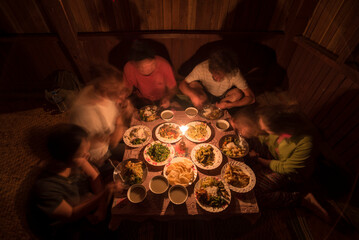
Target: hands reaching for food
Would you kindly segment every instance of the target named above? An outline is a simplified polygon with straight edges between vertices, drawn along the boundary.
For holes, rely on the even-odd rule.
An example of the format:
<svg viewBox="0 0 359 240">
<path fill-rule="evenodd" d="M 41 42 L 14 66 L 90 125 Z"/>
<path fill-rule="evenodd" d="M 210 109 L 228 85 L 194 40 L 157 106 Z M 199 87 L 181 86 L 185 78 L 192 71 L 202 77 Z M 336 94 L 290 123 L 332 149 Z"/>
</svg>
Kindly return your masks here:
<svg viewBox="0 0 359 240">
<path fill-rule="evenodd" d="M 161 101 L 161 103 L 160 107 L 164 108 L 165 109 L 169 107 L 170 107 L 170 103 L 169 99 L 165 98 L 164 97 Z"/>
</svg>

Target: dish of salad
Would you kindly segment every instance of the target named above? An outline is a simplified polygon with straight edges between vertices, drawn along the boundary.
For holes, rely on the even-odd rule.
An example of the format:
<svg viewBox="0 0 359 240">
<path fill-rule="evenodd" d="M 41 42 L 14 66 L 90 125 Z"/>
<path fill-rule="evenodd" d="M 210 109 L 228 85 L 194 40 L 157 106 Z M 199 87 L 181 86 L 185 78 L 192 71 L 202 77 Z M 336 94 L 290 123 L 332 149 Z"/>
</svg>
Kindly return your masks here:
<svg viewBox="0 0 359 240">
<path fill-rule="evenodd" d="M 220 179 L 216 177 L 206 176 L 208 177 L 201 178 L 196 184 L 194 189 L 196 201 L 200 207 L 209 212 L 220 212 L 226 209 L 229 205 L 231 201 L 231 193 L 229 188 L 227 184 Z"/>
<path fill-rule="evenodd" d="M 141 147 L 147 144 L 151 139 L 151 130 L 147 126 L 141 125 L 137 125 L 127 129 L 123 136 L 123 139 L 126 145 L 130 147 L 135 147 L 133 148 Z"/>
<path fill-rule="evenodd" d="M 174 154 L 174 149 L 172 145 L 167 143 L 163 143 L 159 141 L 155 141 L 147 145 L 144 151 L 144 157 L 147 162 L 152 165 L 157 166 L 161 166 L 165 165 L 173 158 Z"/>
</svg>

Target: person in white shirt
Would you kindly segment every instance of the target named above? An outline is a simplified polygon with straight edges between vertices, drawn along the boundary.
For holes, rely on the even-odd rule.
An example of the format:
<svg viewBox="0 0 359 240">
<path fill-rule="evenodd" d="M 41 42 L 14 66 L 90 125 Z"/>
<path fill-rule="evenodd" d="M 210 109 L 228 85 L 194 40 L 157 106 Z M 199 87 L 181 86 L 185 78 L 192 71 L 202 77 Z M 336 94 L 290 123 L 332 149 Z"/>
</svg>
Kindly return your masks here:
<svg viewBox="0 0 359 240">
<path fill-rule="evenodd" d="M 126 128 L 126 122 L 130 114 L 134 112 L 134 107 L 127 98 L 128 98 L 132 91 L 131 87 L 127 86 L 123 78 L 123 73 L 108 64 L 101 66 L 97 66 L 93 68 L 94 80 L 80 92 L 70 111 L 70 122 L 82 127 L 88 132 L 91 144 L 90 151 L 90 161 L 99 167 L 103 165 L 104 161 L 111 155 L 109 148 L 115 148 L 121 139 Z"/>
<path fill-rule="evenodd" d="M 246 81 L 243 77 L 238 67 L 236 55 L 228 49 L 223 49 L 225 48 L 214 51 L 207 60 L 197 65 L 187 77 L 180 83 L 179 88 L 183 94 L 189 97 L 195 107 L 202 107 L 204 103 L 210 102 L 213 103 L 215 102 L 217 107 L 221 109 L 228 109 L 248 105 L 255 102 L 255 97 L 253 92 L 248 86 Z"/>
</svg>

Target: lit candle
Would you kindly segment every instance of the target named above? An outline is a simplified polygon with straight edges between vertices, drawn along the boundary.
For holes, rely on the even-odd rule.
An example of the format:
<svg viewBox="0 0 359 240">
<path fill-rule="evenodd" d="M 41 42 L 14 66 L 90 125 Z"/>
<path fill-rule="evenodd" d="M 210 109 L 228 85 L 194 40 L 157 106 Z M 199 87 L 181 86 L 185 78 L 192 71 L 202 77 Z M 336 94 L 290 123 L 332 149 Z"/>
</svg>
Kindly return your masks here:
<svg viewBox="0 0 359 240">
<path fill-rule="evenodd" d="M 182 136 L 182 139 L 179 146 L 180 146 L 180 150 L 185 151 L 186 149 L 186 144 L 185 144 L 183 136 Z M 185 126 L 180 126 L 180 131 L 181 129 L 182 135 L 183 135 L 184 135 L 188 128 L 188 126 L 184 125 Z"/>
</svg>

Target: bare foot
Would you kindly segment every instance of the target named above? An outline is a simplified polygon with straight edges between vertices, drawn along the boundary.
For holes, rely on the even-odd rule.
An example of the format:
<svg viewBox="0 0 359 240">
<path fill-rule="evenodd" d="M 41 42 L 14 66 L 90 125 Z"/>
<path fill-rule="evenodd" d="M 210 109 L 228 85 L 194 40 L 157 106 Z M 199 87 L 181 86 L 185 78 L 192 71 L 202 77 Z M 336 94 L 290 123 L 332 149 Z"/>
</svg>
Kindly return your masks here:
<svg viewBox="0 0 359 240">
<path fill-rule="evenodd" d="M 331 222 L 331 218 L 330 218 L 328 213 L 320 204 L 316 199 L 312 193 L 308 193 L 303 199 L 302 201 L 302 205 L 310 210 L 326 222 L 329 223 Z"/>
</svg>

